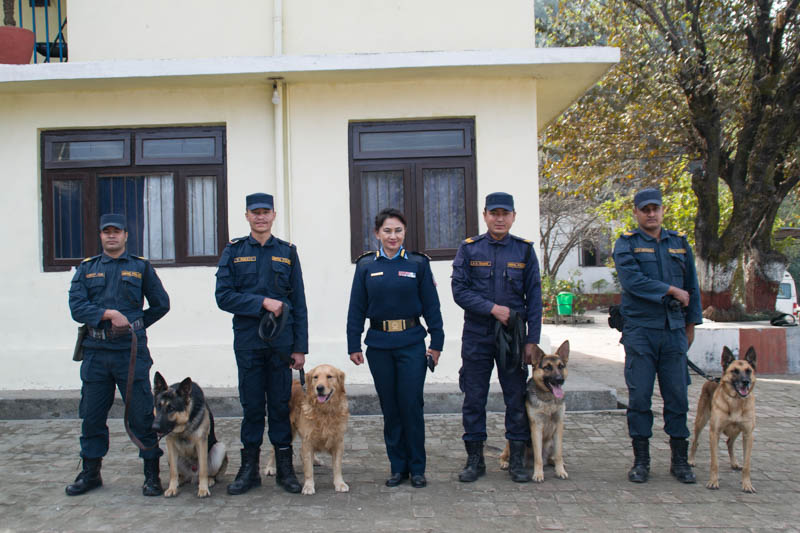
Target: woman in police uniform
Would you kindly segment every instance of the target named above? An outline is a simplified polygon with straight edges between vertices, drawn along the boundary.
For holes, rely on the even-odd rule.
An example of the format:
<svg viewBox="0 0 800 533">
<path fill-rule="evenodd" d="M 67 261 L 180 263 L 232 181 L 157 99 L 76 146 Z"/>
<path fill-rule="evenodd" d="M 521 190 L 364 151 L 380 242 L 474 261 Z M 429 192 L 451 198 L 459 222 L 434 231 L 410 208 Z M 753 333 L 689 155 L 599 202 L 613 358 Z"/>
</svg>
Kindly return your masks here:
<svg viewBox="0 0 800 533">
<path fill-rule="evenodd" d="M 361 347 L 361 338 L 366 317 L 371 320 L 365 340 L 367 360 L 380 401 L 384 420 L 384 437 L 392 474 L 385 484 L 391 488 L 410 478 L 413 486 L 419 488 L 426 486 L 425 471 L 426 460 L 424 444 L 423 392 L 428 355 L 437 364 L 444 340 L 443 324 L 438 296 L 427 256 L 403 249 L 407 221 L 399 210 L 389 208 L 380 212 L 375 218 L 375 234 L 380 243 L 379 251 L 365 253 L 357 261 L 350 299 L 347 323 L 348 352 L 353 363 L 359 365 L 365 362 Z M 420 315 L 424 317 L 431 339 L 429 350 L 425 349 L 424 340 L 426 333 L 419 320 Z"/>
</svg>

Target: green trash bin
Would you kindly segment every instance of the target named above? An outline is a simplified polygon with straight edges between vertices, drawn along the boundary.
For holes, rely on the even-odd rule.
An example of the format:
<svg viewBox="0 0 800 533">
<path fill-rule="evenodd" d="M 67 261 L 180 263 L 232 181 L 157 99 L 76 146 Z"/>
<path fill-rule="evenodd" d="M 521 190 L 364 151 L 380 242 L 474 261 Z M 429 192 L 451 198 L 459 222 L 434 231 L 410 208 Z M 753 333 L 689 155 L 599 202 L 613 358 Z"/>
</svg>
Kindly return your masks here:
<svg viewBox="0 0 800 533">
<path fill-rule="evenodd" d="M 565 316 L 571 316 L 573 313 L 573 309 L 572 307 L 574 296 L 571 292 L 561 292 L 557 294 L 557 309 L 558 315 Z"/>
</svg>

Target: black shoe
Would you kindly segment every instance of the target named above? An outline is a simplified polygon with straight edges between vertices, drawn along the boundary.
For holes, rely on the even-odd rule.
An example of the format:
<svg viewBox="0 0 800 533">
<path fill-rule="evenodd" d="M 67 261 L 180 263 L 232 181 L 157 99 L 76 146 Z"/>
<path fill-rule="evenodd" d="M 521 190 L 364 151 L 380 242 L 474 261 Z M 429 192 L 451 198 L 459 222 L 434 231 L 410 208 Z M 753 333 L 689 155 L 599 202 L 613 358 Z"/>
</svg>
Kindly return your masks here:
<svg viewBox="0 0 800 533">
<path fill-rule="evenodd" d="M 302 488 L 296 477 L 293 466 L 292 459 L 293 452 L 291 446 L 280 449 L 275 445 L 276 471 L 276 483 L 290 493 L 300 493 Z"/>
<path fill-rule="evenodd" d="M 415 488 L 422 488 L 426 486 L 427 482 L 424 474 L 415 474 L 411 476 L 411 485 Z"/>
<path fill-rule="evenodd" d="M 649 442 L 648 438 L 632 438 L 632 445 L 634 453 L 634 464 L 628 472 L 628 480 L 635 483 L 644 483 L 648 481 L 650 465 Z"/>
<path fill-rule="evenodd" d="M 684 438 L 671 438 L 670 441 L 671 453 L 672 451 L 671 460 L 670 472 L 679 482 L 690 484 L 696 483 L 696 477 L 691 467 L 688 463 L 687 451 L 688 447 L 688 441 Z"/>
<path fill-rule="evenodd" d="M 484 443 L 481 441 L 465 441 L 464 443 L 468 455 L 466 464 L 464 468 L 459 474 L 459 482 L 473 482 L 485 474 L 486 470 L 483 452 Z"/>
<path fill-rule="evenodd" d="M 100 472 L 101 468 L 102 458 L 93 458 L 91 459 L 85 458 L 81 461 L 83 462 L 82 470 L 76 478 L 74 483 L 68 485 L 65 489 L 67 495 L 72 496 L 80 495 L 99 487 L 103 484 Z"/>
<path fill-rule="evenodd" d="M 531 475 L 524 467 L 525 448 L 527 444 L 526 441 L 508 440 L 510 452 L 509 461 L 509 468 L 508 470 L 511 478 L 514 482 L 523 483 L 531 481 Z"/>
<path fill-rule="evenodd" d="M 227 492 L 231 495 L 237 495 L 244 494 L 252 488 L 257 487 L 261 485 L 261 480 L 259 472 L 259 464 L 260 448 L 243 448 L 241 451 L 241 465 L 234 482 L 227 486 Z"/>
<path fill-rule="evenodd" d="M 161 484 L 159 468 L 159 458 L 154 458 L 150 459 L 144 459 L 144 472 L 145 480 L 142 489 L 143 496 L 160 496 L 164 492 Z"/>
<path fill-rule="evenodd" d="M 385 485 L 388 487 L 395 487 L 399 485 L 405 481 L 409 477 L 409 473 L 392 473 L 391 477 L 386 480 Z"/>
</svg>

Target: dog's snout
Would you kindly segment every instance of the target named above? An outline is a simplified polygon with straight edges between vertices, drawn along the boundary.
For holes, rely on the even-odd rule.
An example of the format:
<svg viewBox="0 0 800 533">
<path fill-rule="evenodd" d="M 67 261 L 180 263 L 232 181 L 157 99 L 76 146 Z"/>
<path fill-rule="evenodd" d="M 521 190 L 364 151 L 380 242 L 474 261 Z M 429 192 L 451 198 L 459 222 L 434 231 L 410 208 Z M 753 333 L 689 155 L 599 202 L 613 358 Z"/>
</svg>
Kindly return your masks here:
<svg viewBox="0 0 800 533">
<path fill-rule="evenodd" d="M 316 388 L 317 393 L 321 395 L 322 394 L 325 392 L 325 387 L 322 385 L 318 385 Z"/>
</svg>

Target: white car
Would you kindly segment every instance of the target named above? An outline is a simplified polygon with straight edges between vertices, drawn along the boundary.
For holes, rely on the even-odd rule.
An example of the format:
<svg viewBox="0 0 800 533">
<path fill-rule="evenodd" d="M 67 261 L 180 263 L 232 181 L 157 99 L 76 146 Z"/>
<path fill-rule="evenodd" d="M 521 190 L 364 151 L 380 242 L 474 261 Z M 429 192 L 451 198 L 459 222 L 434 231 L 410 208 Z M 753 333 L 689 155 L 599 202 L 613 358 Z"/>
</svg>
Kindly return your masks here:
<svg viewBox="0 0 800 533">
<path fill-rule="evenodd" d="M 785 313 L 791 314 L 800 319 L 800 309 L 798 306 L 797 292 L 795 283 L 791 275 L 786 271 L 779 286 L 775 310 Z"/>
</svg>

